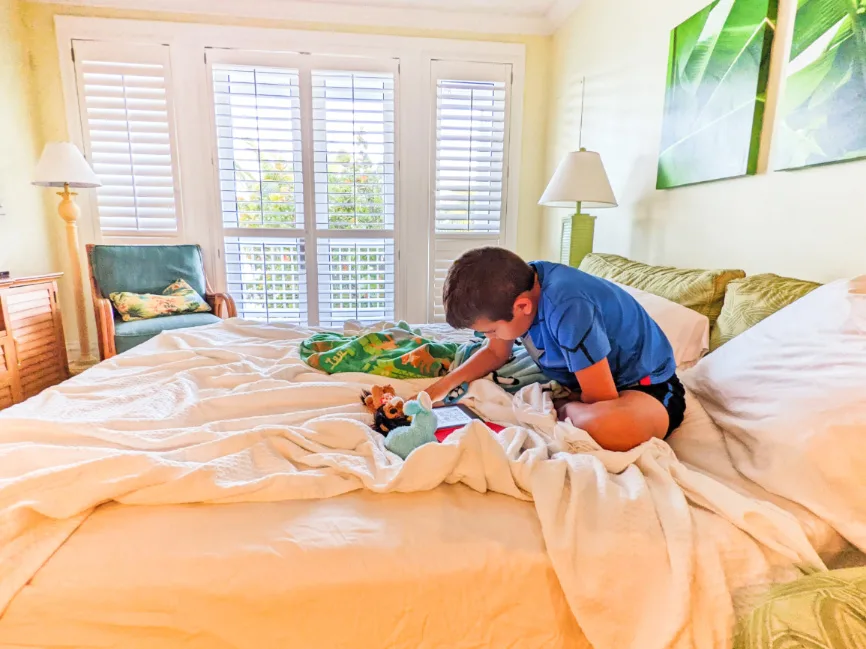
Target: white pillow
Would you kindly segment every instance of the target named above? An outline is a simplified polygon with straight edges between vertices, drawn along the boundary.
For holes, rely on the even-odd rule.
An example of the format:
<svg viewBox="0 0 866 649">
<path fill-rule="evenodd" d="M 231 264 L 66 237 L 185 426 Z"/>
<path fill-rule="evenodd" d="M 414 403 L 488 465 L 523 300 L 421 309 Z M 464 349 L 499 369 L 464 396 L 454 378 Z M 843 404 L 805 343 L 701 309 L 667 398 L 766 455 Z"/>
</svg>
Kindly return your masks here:
<svg viewBox="0 0 866 649">
<path fill-rule="evenodd" d="M 628 286 L 613 282 L 633 296 L 644 308 L 660 327 L 673 347 L 677 368 L 681 370 L 691 367 L 707 352 L 709 345 L 709 322 L 707 317 L 681 305 L 656 295 Z"/>
<path fill-rule="evenodd" d="M 709 414 L 724 431 L 728 449 L 737 470 L 767 490 L 809 508 L 862 550 L 866 550 L 866 277 L 853 280 L 844 280 L 821 287 L 741 334 L 683 374 L 683 382 L 699 398 Z"/>
</svg>

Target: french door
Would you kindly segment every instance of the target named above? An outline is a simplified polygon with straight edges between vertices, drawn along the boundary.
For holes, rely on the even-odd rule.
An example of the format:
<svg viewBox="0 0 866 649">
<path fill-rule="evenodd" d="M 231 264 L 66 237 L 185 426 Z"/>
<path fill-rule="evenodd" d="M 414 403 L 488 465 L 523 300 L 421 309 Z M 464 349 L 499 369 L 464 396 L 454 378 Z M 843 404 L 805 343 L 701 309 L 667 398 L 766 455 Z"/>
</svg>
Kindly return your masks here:
<svg viewBox="0 0 866 649">
<path fill-rule="evenodd" d="M 398 68 L 396 60 L 262 53 L 207 49 L 206 60 L 212 87 L 212 113 L 216 144 L 216 181 L 219 187 L 225 280 L 243 318 L 287 321 L 303 325 L 339 326 L 347 320 L 370 322 L 394 318 L 396 289 L 395 268 L 396 143 L 395 104 Z"/>
</svg>

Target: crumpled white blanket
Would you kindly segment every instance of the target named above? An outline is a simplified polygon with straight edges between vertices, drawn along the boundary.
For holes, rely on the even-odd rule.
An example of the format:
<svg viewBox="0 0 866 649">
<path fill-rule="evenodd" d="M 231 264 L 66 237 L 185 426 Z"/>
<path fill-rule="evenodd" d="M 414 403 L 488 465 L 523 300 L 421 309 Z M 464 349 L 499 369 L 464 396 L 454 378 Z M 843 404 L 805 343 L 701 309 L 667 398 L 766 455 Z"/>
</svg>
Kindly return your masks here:
<svg viewBox="0 0 866 649">
<path fill-rule="evenodd" d="M 393 384 L 406 397 L 426 384 L 347 374 L 327 377 L 310 369 L 298 359 L 298 343 L 311 332 L 299 328 L 231 320 L 213 326 L 168 332 L 0 415 L 0 612 L 97 505 L 110 501 L 133 504 L 210 503 L 325 498 L 355 490 L 412 492 L 460 482 L 480 492 L 490 490 L 535 503 L 551 560 L 578 623 L 595 649 L 725 646 L 729 639 L 734 615 L 721 554 L 708 555 L 694 513 L 706 509 L 744 531 L 751 542 L 806 569 L 824 569 L 795 517 L 771 504 L 746 497 L 679 463 L 668 446 L 657 439 L 627 453 L 604 452 L 581 430 L 555 420 L 549 397 L 534 385 L 512 398 L 488 381 L 475 382 L 468 397 L 485 416 L 510 426 L 497 435 L 478 422 L 450 436 L 444 443 L 421 446 L 404 462 L 384 448 L 382 437 L 370 429 L 358 393 L 373 382 Z"/>
</svg>

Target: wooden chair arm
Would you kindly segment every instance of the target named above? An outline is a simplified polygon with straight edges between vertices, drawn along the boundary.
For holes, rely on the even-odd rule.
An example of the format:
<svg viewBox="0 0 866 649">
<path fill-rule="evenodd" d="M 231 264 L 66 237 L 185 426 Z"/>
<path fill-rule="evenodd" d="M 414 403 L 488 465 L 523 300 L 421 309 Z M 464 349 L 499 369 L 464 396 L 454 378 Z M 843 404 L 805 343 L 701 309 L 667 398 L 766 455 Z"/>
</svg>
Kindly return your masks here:
<svg viewBox="0 0 866 649">
<path fill-rule="evenodd" d="M 103 298 L 96 298 L 94 301 L 94 307 L 100 356 L 103 361 L 116 355 L 114 313 L 110 300 Z"/>
<path fill-rule="evenodd" d="M 206 300 L 213 310 L 213 313 L 222 319 L 237 317 L 237 311 L 234 299 L 229 295 L 225 293 L 207 293 L 205 297 Z"/>
</svg>

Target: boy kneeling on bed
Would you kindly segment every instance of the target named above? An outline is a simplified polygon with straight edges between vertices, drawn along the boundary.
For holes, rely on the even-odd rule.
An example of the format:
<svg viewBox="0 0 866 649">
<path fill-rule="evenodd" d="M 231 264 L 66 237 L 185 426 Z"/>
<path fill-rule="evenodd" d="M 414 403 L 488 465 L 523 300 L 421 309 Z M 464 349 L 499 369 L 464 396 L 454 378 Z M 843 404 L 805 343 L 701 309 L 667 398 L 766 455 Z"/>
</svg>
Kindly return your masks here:
<svg viewBox="0 0 866 649">
<path fill-rule="evenodd" d="M 514 341 L 520 340 L 546 375 L 573 390 L 571 398 L 556 404 L 560 420 L 570 419 L 572 424 L 588 432 L 602 448 L 624 452 L 654 437 L 664 439 L 682 423 L 685 410 L 684 389 L 677 376 L 673 350 L 664 333 L 635 299 L 617 285 L 565 265 L 540 261 L 527 263 L 510 251 L 498 248 L 480 248 L 462 255 L 450 269 L 443 289 L 447 323 L 456 328 L 471 328 L 487 336 L 487 346 L 426 391 L 435 402 L 444 398 L 454 387 L 483 377 L 500 368 L 510 358 Z"/>
</svg>

